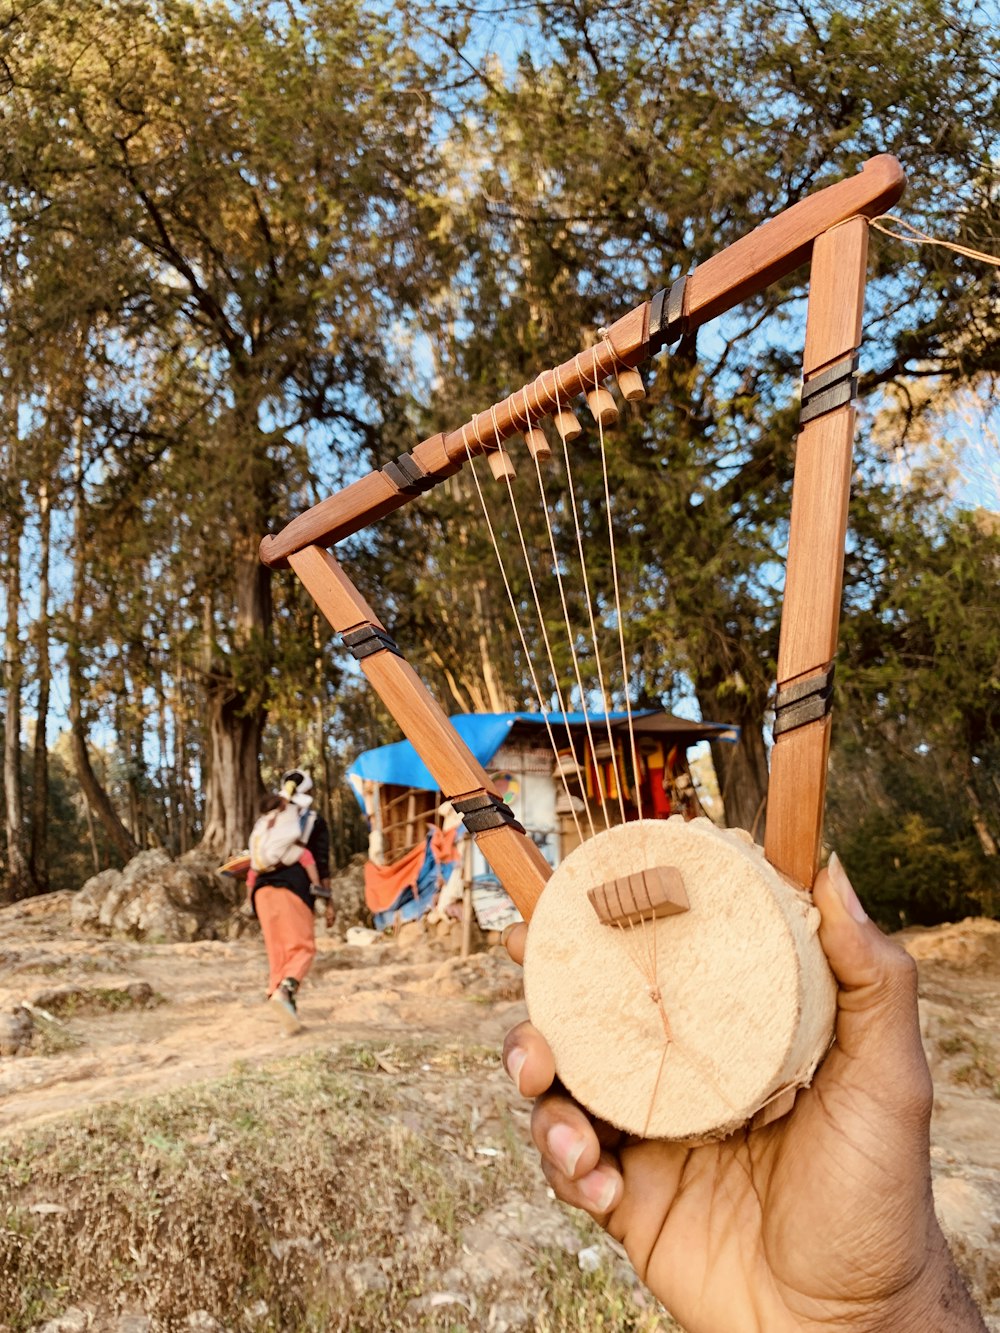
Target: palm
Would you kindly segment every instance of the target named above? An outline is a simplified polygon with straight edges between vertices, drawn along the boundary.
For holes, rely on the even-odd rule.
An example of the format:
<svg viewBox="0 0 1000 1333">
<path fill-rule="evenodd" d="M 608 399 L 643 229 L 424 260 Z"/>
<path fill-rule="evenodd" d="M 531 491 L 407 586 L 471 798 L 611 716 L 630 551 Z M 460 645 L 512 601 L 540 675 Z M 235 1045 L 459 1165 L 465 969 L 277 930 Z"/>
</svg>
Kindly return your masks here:
<svg viewBox="0 0 1000 1333">
<path fill-rule="evenodd" d="M 835 1048 L 809 1091 L 800 1094 L 792 1114 L 771 1126 L 693 1149 L 661 1142 L 641 1142 L 621 1147 L 618 1154 L 625 1183 L 624 1199 L 607 1220 L 608 1229 L 625 1246 L 640 1275 L 691 1333 L 736 1327 L 733 1311 L 747 1311 L 747 1328 L 774 1330 L 830 1327 L 860 1298 L 877 1304 L 914 1278 L 914 1257 L 923 1255 L 926 1238 L 912 1230 L 923 1225 L 922 1194 L 926 1182 L 915 1176 L 899 1141 L 901 1135 L 926 1140 L 926 1132 L 912 1117 L 901 1123 L 898 1106 L 852 1079 L 852 1058 Z"/>
</svg>

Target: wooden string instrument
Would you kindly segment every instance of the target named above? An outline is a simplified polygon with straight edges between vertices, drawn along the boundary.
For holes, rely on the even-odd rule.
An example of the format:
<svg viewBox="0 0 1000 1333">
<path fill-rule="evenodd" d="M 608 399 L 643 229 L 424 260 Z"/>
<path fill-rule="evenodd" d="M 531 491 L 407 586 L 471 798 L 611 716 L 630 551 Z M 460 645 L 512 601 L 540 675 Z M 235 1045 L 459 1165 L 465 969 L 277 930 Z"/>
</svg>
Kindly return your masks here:
<svg viewBox="0 0 1000 1333">
<path fill-rule="evenodd" d="M 596 1114 L 630 1132 L 690 1140 L 718 1137 L 747 1122 L 762 1123 L 788 1110 L 797 1088 L 809 1081 L 831 1038 L 836 992 L 816 937 L 817 915 L 808 896 L 819 862 L 855 413 L 857 370 L 867 263 L 868 222 L 896 203 L 906 183 L 898 161 L 886 154 L 867 161 L 859 173 L 802 200 L 617 320 L 594 347 L 551 369 L 454 430 L 436 435 L 297 517 L 261 542 L 260 558 L 273 569 L 291 565 L 456 809 L 529 926 L 524 978 L 529 1011 L 551 1043 L 563 1083 Z M 615 406 L 603 383 L 614 375 L 624 396 L 641 394 L 638 364 L 806 263 L 810 266 L 800 425 L 796 451 L 764 854 L 743 833 L 717 830 L 705 820 L 624 822 L 587 840 L 553 872 L 329 548 L 420 495 L 485 452 L 498 480 L 510 469 L 506 440 L 521 434 L 533 459 L 549 450 L 539 422 L 551 416 L 562 439 L 570 434 L 569 400 L 584 394 L 600 424 Z"/>
</svg>

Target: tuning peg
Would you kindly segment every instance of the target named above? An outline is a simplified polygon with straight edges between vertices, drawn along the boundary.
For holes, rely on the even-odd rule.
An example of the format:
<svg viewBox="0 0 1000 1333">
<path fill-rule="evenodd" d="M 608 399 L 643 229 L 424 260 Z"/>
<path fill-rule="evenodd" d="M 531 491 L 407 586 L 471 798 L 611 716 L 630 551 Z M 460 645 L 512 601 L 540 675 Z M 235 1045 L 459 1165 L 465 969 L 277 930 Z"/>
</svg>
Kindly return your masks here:
<svg viewBox="0 0 1000 1333">
<path fill-rule="evenodd" d="M 600 426 L 612 425 L 618 420 L 619 414 L 618 408 L 611 394 L 606 388 L 598 387 L 587 392 L 586 397 L 589 409 Z"/>
<path fill-rule="evenodd" d="M 645 397 L 645 390 L 641 375 L 636 369 L 628 369 L 620 372 L 616 378 L 622 397 L 627 401 L 635 401 Z"/>
<path fill-rule="evenodd" d="M 516 476 L 515 468 L 508 452 L 501 447 L 488 452 L 486 456 L 494 479 L 499 481 Z"/>
<path fill-rule="evenodd" d="M 530 427 L 524 434 L 524 440 L 532 458 L 542 462 L 551 458 L 551 448 L 547 438 L 542 430 L 537 427 Z"/>
<path fill-rule="evenodd" d="M 574 413 L 567 409 L 557 411 L 553 417 L 553 423 L 562 440 L 566 443 L 572 442 L 582 434 L 582 428 Z"/>
</svg>

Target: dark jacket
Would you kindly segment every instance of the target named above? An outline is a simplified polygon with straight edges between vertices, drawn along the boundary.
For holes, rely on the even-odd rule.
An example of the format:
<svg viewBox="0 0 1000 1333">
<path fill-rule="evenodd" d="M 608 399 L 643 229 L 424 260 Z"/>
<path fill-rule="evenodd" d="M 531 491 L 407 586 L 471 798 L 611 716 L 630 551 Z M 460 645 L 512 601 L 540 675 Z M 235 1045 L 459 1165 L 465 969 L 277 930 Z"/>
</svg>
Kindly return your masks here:
<svg viewBox="0 0 1000 1333">
<path fill-rule="evenodd" d="M 296 862 L 288 866 L 282 865 L 271 871 L 260 872 L 253 891 L 254 899 L 258 890 L 265 886 L 276 886 L 291 891 L 312 909 L 315 895 L 306 870 Z M 321 881 L 328 879 L 330 874 L 329 861 L 330 840 L 328 827 L 323 817 L 317 814 L 314 826 L 306 845 L 315 858 L 318 874 Z"/>
</svg>

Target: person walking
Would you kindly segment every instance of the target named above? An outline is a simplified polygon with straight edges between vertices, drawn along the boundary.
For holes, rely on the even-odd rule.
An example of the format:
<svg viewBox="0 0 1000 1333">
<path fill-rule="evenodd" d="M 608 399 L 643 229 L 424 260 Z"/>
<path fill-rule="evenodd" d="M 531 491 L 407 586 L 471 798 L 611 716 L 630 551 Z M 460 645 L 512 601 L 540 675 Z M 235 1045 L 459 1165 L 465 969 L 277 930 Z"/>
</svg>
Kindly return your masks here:
<svg viewBox="0 0 1000 1333">
<path fill-rule="evenodd" d="M 315 886 L 300 860 L 257 872 L 250 894 L 251 907 L 260 923 L 268 960 L 268 1000 L 288 1035 L 298 1032 L 302 1026 L 297 1007 L 299 987 L 311 968 L 316 953 L 315 932 L 315 898 L 325 899 L 325 924 L 332 929 L 336 916 L 331 894 L 329 859 L 329 830 L 323 817 L 310 809 L 312 801 L 312 780 L 308 773 L 300 769 L 292 769 L 283 774 L 278 794 L 302 811 L 308 811 L 310 827 L 304 843 L 315 862 L 319 883 Z"/>
</svg>

